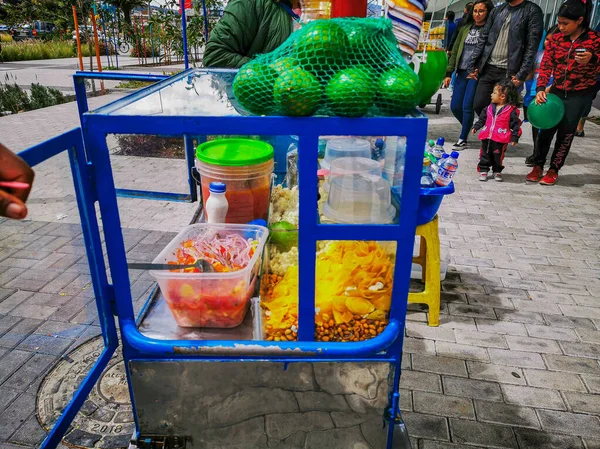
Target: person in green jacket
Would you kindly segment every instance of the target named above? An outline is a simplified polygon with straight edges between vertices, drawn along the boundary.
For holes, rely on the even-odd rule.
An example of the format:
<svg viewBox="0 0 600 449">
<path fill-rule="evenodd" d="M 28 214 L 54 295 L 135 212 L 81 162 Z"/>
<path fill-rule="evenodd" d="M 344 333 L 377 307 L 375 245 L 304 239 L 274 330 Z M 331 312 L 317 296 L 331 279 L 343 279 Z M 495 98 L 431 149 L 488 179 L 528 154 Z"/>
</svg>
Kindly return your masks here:
<svg viewBox="0 0 600 449">
<path fill-rule="evenodd" d="M 293 14 L 292 10 L 300 7 L 299 0 L 230 0 L 224 11 L 223 16 L 212 31 L 205 50 L 203 61 L 205 67 L 234 68 L 239 68 L 250 60 L 254 55 L 271 52 L 281 45 L 293 31 Z"/>
<path fill-rule="evenodd" d="M 453 149 L 460 150 L 466 148 L 468 135 L 472 127 L 475 115 L 473 108 L 473 102 L 478 80 L 469 78 L 467 68 L 478 41 L 481 28 L 485 25 L 488 16 L 494 6 L 490 0 L 476 0 L 473 5 L 472 9 L 465 22 L 456 33 L 457 37 L 453 45 L 447 70 L 447 76 L 444 81 L 444 87 L 449 87 L 452 74 L 456 69 L 456 77 L 450 106 L 453 114 L 461 124 L 462 128 L 459 139 Z"/>
</svg>

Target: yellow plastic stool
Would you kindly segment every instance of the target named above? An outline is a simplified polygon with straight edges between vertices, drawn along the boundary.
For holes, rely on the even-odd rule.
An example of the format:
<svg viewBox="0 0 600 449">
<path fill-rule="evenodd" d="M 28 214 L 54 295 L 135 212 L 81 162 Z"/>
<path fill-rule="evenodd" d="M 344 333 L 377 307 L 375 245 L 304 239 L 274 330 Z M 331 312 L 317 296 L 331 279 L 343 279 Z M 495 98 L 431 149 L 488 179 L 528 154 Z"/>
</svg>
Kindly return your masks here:
<svg viewBox="0 0 600 449">
<path fill-rule="evenodd" d="M 422 280 L 424 284 L 424 291 L 417 293 L 409 293 L 408 298 L 409 303 L 427 304 L 429 311 L 429 315 L 428 322 L 429 326 L 439 326 L 440 304 L 440 244 L 438 230 L 438 216 L 436 215 L 433 220 L 426 224 L 417 226 L 415 235 L 420 236 L 420 244 L 419 255 L 413 258 L 413 263 L 421 265 L 422 269 Z"/>
</svg>

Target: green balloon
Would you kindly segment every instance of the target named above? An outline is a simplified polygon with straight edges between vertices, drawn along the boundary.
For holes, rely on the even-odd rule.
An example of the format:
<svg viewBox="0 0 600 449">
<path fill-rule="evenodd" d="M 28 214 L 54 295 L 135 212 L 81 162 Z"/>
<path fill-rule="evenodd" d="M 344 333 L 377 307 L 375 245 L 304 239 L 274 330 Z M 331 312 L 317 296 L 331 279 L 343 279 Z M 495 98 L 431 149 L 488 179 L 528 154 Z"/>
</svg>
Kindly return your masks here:
<svg viewBox="0 0 600 449">
<path fill-rule="evenodd" d="M 431 51 L 427 51 L 427 59 L 425 63 L 420 64 L 418 75 L 423 85 L 420 98 L 419 104 L 429 103 L 433 95 L 438 91 L 445 76 L 448 63 L 446 52 L 442 50 L 435 50 Z"/>
<path fill-rule="evenodd" d="M 540 129 L 549 129 L 555 127 L 562 119 L 564 115 L 564 104 L 560 98 L 557 95 L 549 93 L 547 96 L 547 102 L 539 105 L 534 102 L 529 105 L 527 112 L 528 119 L 533 126 Z"/>
</svg>

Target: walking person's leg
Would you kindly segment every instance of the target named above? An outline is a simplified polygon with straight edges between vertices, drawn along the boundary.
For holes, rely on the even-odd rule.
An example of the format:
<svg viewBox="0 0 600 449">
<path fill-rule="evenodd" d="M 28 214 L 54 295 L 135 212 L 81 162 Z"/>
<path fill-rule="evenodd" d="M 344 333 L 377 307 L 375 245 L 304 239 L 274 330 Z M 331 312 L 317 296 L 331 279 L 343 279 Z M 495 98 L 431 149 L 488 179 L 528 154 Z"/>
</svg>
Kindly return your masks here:
<svg viewBox="0 0 600 449">
<path fill-rule="evenodd" d="M 490 104 L 493 90 L 496 83 L 506 78 L 506 70 L 500 69 L 496 67 L 487 65 L 484 69 L 483 73 L 480 75 L 474 97 L 473 108 L 476 115 L 479 116 L 484 108 Z"/>
<path fill-rule="evenodd" d="M 558 127 L 557 125 L 556 127 L 548 129 L 539 130 L 534 148 L 535 150 L 535 157 L 534 166 L 531 172 L 526 176 L 526 180 L 530 182 L 538 182 L 542 177 L 544 168 L 553 138 L 557 131 Z"/>
<path fill-rule="evenodd" d="M 493 143 L 488 139 L 481 141 L 480 158 L 477 169 L 479 173 L 479 181 L 487 181 L 487 175 L 490 169 L 493 165 Z"/>
<path fill-rule="evenodd" d="M 467 82 L 466 75 L 458 74 L 456 77 L 450 107 L 452 112 L 454 116 L 458 121 L 462 123 L 462 119 L 463 115 L 462 106 Z"/>
<path fill-rule="evenodd" d="M 535 151 L 538 133 L 539 133 L 539 129 L 534 126 L 530 122 L 531 126 L 533 143 L 533 150 L 532 154 L 525 159 L 525 165 L 531 167 L 535 166 Z M 523 105 L 524 121 L 528 121 L 528 107 Z"/>
<path fill-rule="evenodd" d="M 592 97 L 585 97 L 571 97 L 563 100 L 565 107 L 565 111 L 564 116 L 557 128 L 557 135 L 554 150 L 550 160 L 550 168 L 540 183 L 544 185 L 551 185 L 555 184 L 558 178 L 558 173 L 564 164 L 570 150 L 577 128 L 580 118 L 592 101 Z"/>
<path fill-rule="evenodd" d="M 466 141 L 471 130 L 474 122 L 475 114 L 473 107 L 473 103 L 477 86 L 478 84 L 476 80 L 469 79 L 467 81 L 462 107 L 463 114 L 462 123 L 461 139 Z"/>
<path fill-rule="evenodd" d="M 502 182 L 503 178 L 501 173 L 504 168 L 503 163 L 504 157 L 508 144 L 501 143 L 495 142 L 490 143 L 491 148 L 492 164 L 492 171 L 494 175 L 494 179 L 497 181 Z"/>
</svg>

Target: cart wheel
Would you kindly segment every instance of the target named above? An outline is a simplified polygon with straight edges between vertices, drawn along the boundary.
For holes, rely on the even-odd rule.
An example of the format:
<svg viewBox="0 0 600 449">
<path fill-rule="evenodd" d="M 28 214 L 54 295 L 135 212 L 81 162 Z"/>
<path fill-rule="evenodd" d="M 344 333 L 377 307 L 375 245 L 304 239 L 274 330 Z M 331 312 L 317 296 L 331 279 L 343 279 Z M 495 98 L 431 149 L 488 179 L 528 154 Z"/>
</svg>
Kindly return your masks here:
<svg viewBox="0 0 600 449">
<path fill-rule="evenodd" d="M 436 114 L 439 114 L 441 110 L 442 104 L 442 95 L 440 94 L 438 94 L 436 102 Z"/>
<path fill-rule="evenodd" d="M 391 449 L 412 449 L 411 443 L 409 437 L 405 424 L 400 415 L 396 420 L 394 424 L 393 433 L 393 439 L 391 447 Z"/>
<path fill-rule="evenodd" d="M 421 108 L 422 109 L 426 107 L 426 104 L 419 104 L 419 108 Z"/>
</svg>

